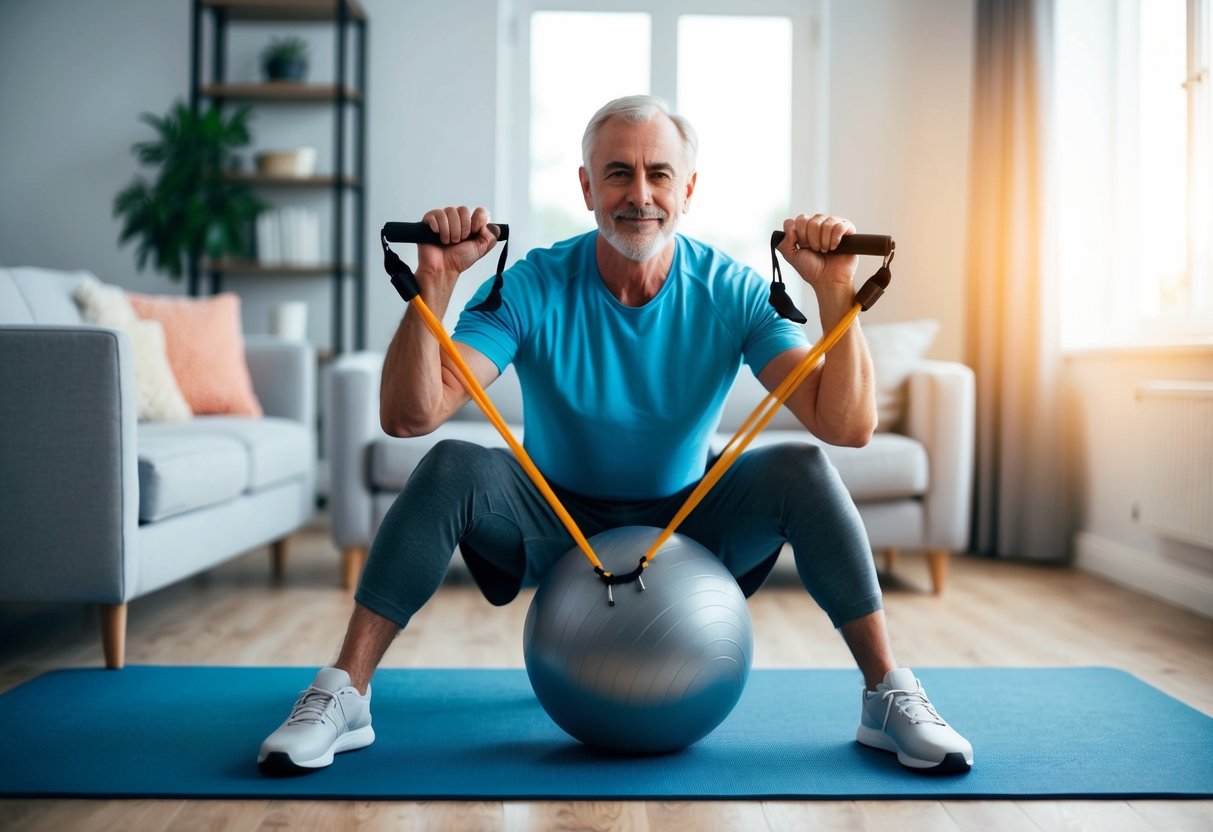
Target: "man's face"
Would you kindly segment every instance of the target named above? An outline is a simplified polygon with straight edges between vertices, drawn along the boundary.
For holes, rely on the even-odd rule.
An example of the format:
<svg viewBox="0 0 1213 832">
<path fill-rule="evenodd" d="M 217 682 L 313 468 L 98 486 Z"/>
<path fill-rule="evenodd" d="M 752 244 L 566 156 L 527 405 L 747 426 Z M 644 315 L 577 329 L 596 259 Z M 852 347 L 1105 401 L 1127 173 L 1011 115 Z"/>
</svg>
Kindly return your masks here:
<svg viewBox="0 0 1213 832">
<path fill-rule="evenodd" d="M 630 260 L 643 261 L 660 253 L 673 237 L 680 215 L 688 209 L 695 182 L 695 173 L 688 171 L 681 136 L 669 117 L 658 115 L 648 122 L 632 122 L 613 116 L 599 129 L 588 168 L 581 168 L 580 177 L 587 209 L 593 209 L 600 232 L 610 245 Z"/>
</svg>

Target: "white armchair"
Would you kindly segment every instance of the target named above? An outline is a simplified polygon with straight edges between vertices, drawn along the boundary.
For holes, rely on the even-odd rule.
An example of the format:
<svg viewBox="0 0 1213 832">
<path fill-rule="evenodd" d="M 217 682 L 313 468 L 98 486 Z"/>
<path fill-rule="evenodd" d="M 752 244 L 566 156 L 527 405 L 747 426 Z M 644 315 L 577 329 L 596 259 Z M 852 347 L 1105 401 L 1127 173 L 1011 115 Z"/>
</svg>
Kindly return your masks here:
<svg viewBox="0 0 1213 832">
<path fill-rule="evenodd" d="M 886 397 L 897 396 L 888 430 L 881 430 L 863 449 L 822 445 L 859 508 L 874 550 L 883 550 L 890 565 L 899 550 L 925 550 L 936 595 L 945 587 L 950 554 L 967 549 L 973 474 L 975 391 L 973 372 L 960 363 L 914 359 L 883 375 L 895 379 L 896 390 L 883 391 Z M 404 439 L 387 437 L 378 426 L 378 394 L 383 355 L 366 352 L 342 356 L 332 367 L 327 440 L 331 467 L 330 500 L 333 538 L 343 554 L 346 584 L 353 587 L 374 536 L 386 512 L 423 455 L 441 439 L 457 438 L 505 448 L 505 443 L 472 403 L 430 435 Z M 726 405 L 717 441 L 720 448 L 766 393 L 749 371 L 743 369 Z M 490 387 L 490 397 L 520 439 L 522 411 L 517 379 L 511 368 Z M 786 409 L 778 413 L 753 446 L 789 441 L 815 441 Z M 878 382 L 882 375 L 882 360 L 874 348 Z M 865 328 L 878 333 L 880 324 Z"/>
</svg>

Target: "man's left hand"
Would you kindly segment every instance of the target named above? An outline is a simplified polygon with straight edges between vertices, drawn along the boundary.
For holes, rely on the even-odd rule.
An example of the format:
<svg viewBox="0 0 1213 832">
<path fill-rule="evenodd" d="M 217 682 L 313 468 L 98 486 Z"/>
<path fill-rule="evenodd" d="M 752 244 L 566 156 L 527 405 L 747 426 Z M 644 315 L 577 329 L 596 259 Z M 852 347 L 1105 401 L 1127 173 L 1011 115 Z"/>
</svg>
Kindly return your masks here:
<svg viewBox="0 0 1213 832">
<path fill-rule="evenodd" d="M 831 254 L 844 236 L 855 232 L 855 226 L 848 220 L 831 215 L 817 214 L 810 217 L 800 213 L 795 219 L 784 220 L 785 237 L 778 247 L 785 260 L 817 291 L 841 288 L 851 289 L 853 276 L 857 267 L 858 257 L 854 255 Z"/>
</svg>

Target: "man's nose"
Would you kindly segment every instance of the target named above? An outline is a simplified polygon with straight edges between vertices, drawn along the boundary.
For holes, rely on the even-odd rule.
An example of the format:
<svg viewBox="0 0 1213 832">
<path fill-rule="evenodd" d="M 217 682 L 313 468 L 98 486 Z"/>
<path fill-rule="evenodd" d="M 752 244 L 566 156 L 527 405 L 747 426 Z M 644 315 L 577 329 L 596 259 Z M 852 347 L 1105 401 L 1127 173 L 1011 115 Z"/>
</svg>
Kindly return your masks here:
<svg viewBox="0 0 1213 832">
<path fill-rule="evenodd" d="M 628 198 L 631 203 L 637 206 L 644 206 L 650 204 L 652 196 L 652 190 L 646 176 L 640 175 L 634 177 L 628 193 Z"/>
</svg>

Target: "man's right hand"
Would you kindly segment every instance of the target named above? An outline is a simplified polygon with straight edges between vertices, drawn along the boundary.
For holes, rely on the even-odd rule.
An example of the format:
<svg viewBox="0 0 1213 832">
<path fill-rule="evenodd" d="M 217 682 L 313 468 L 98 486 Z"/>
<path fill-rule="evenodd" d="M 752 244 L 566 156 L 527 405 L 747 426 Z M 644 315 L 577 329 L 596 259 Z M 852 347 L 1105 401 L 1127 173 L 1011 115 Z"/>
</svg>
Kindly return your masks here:
<svg viewBox="0 0 1213 832">
<path fill-rule="evenodd" d="M 415 436 L 431 432 L 468 400 L 469 396 L 460 383 L 453 363 L 444 355 L 414 306 L 410 305 L 386 353 L 380 391 L 380 420 L 384 431 L 393 436 Z M 415 275 L 428 307 L 441 320 L 446 312 L 453 289 L 461 273 L 468 269 L 495 246 L 497 238 L 488 227 L 489 213 L 482 207 L 472 212 L 462 206 L 428 211 L 422 221 L 441 238 L 443 245 L 422 244 L 418 246 L 419 258 Z M 455 346 L 482 386 L 488 386 L 497 375 L 496 365 L 471 347 L 459 343 Z"/>
<path fill-rule="evenodd" d="M 444 245 L 418 245 L 418 280 L 424 282 L 427 277 L 445 274 L 450 279 L 467 270 L 495 246 L 497 239 L 488 227 L 489 213 L 484 207 L 478 207 L 472 212 L 465 206 L 431 210 L 424 215 L 423 222 L 441 237 Z"/>
</svg>

